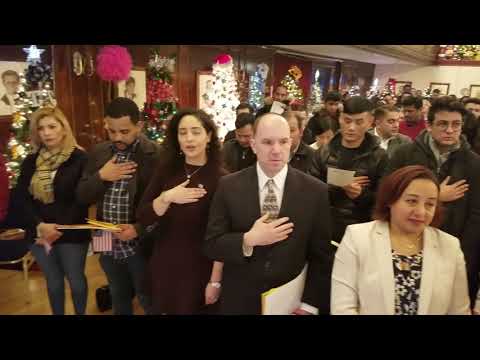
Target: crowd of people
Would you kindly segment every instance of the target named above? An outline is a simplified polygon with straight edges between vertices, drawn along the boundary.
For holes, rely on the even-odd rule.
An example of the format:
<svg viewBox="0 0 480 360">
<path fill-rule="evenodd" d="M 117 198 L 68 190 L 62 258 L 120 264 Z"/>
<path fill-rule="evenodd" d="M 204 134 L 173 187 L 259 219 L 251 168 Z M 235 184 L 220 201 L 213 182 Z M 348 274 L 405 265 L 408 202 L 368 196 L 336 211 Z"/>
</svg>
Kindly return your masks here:
<svg viewBox="0 0 480 360">
<path fill-rule="evenodd" d="M 128 98 L 115 98 L 105 109 L 105 127 L 109 140 L 94 147 L 87 153 L 77 143 L 67 120 L 59 108 L 41 108 L 33 114 L 30 131 L 34 151 L 24 160 L 17 186 L 9 194 L 6 180 L 1 182 L 0 213 L 7 226 L 24 228 L 34 256 L 45 275 L 52 314 L 65 314 L 64 278 L 69 281 L 76 315 L 85 313 L 88 289 L 84 266 L 92 235 L 89 230 L 60 230 L 59 225 L 84 223 L 89 207 L 95 204 L 97 220 L 117 225 L 121 230 L 101 234 L 112 239 L 112 248 L 101 252 L 99 260 L 110 287 L 114 314 L 133 314 L 132 299 L 136 295 L 146 314 L 261 314 L 261 294 L 295 279 L 308 264 L 302 299 L 294 314 L 477 314 L 476 301 L 480 278 L 480 156 L 480 99 L 448 96 L 424 98 L 405 89 L 399 97 L 388 95 L 379 100 L 328 92 L 321 109 L 312 114 L 287 102 L 287 88 L 278 86 L 269 104 L 255 112 L 249 104 L 239 104 L 234 130 L 220 140 L 213 119 L 202 110 L 184 109 L 175 114 L 169 123 L 166 140 L 161 146 L 145 137 L 138 105 Z M 341 186 L 330 179 L 332 168 L 354 172 L 353 179 Z M 271 101 L 286 103 L 284 113 L 271 112 Z M 4 164 L 0 162 L 0 175 L 4 174 Z"/>
</svg>

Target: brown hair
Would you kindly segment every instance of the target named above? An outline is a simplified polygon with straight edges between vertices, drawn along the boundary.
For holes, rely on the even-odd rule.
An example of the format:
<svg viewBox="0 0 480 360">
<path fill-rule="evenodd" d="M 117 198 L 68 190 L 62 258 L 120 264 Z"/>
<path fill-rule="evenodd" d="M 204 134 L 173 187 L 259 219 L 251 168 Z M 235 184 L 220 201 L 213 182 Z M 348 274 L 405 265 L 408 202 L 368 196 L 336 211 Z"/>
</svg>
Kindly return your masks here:
<svg viewBox="0 0 480 360">
<path fill-rule="evenodd" d="M 393 105 L 383 105 L 385 106 L 381 106 L 375 109 L 373 114 L 376 121 L 377 120 L 382 119 L 386 117 L 389 112 L 400 112 L 400 110 L 397 106 Z"/>
<path fill-rule="evenodd" d="M 413 180 L 420 179 L 424 179 L 432 181 L 440 192 L 439 183 L 435 175 L 426 167 L 418 165 L 412 165 L 403 167 L 395 171 L 383 179 L 378 189 L 376 202 L 372 218 L 376 220 L 390 221 L 390 206 L 396 202 Z M 438 201 L 435 209 L 435 213 L 430 226 L 437 227 L 441 224 L 442 218 L 442 207 L 440 202 Z"/>
<path fill-rule="evenodd" d="M 1 75 L 2 81 L 6 79 L 4 78 L 7 76 L 15 76 L 17 79 L 17 81 L 20 81 L 20 77 L 18 73 L 16 71 L 12 70 L 5 70 Z"/>
</svg>

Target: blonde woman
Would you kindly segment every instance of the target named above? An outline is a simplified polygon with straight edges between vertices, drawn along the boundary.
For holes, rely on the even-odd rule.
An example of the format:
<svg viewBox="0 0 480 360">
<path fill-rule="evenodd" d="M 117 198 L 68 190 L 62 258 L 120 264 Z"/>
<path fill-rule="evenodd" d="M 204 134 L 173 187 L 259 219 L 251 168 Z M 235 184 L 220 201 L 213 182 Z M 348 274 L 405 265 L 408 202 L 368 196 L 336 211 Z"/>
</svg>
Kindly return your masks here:
<svg viewBox="0 0 480 360">
<path fill-rule="evenodd" d="M 88 231 L 82 230 L 59 231 L 56 224 L 73 224 L 84 223 L 88 213 L 88 208 L 78 204 L 75 198 L 75 191 L 87 159 L 86 153 L 78 146 L 66 117 L 59 108 L 44 107 L 37 110 L 31 117 L 30 132 L 33 153 L 27 156 L 22 164 L 20 176 L 14 193 L 15 201 L 15 217 L 26 231 L 26 239 L 32 243 L 31 250 L 46 278 L 50 303 L 53 314 L 57 315 L 64 314 L 65 300 L 64 277 L 69 281 L 76 314 L 85 314 L 88 289 L 84 270 L 90 235 Z"/>
</svg>

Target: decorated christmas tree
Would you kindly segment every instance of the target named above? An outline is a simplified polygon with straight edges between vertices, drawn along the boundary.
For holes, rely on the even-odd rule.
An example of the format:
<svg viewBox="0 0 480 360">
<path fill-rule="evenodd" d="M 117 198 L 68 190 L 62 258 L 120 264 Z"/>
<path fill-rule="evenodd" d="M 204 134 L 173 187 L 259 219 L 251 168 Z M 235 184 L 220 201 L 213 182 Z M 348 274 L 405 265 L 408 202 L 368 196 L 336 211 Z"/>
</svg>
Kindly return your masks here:
<svg viewBox="0 0 480 360">
<path fill-rule="evenodd" d="M 20 171 L 20 167 L 24 159 L 31 152 L 31 146 L 29 142 L 29 119 L 31 114 L 40 107 L 45 106 L 55 106 L 56 103 L 53 92 L 51 91 L 52 75 L 51 66 L 41 63 L 40 55 L 43 53 L 44 49 L 38 49 L 33 45 L 29 48 L 23 50 L 28 53 L 27 62 L 28 66 L 23 73 L 19 74 L 20 82 L 15 100 L 15 110 L 12 115 L 12 124 L 10 130 L 10 134 L 5 155 L 7 161 L 6 165 L 9 176 L 9 185 L 12 189 L 16 184 Z"/>
<path fill-rule="evenodd" d="M 288 70 L 288 74 L 282 79 L 281 84 L 286 87 L 289 95 L 294 100 L 300 103 L 304 100 L 303 90 L 299 85 L 298 81 L 303 75 L 301 70 L 297 66 L 293 66 Z"/>
<path fill-rule="evenodd" d="M 177 110 L 177 104 L 178 100 L 174 94 L 172 77 L 175 67 L 175 57 L 161 57 L 155 49 L 151 53 L 147 71 L 147 100 L 144 109 L 145 133 L 151 139 L 159 143 L 163 143 L 168 122 Z"/>
<path fill-rule="evenodd" d="M 319 110 L 321 106 L 322 102 L 322 90 L 320 86 L 319 80 L 319 76 L 320 74 L 318 68 L 315 74 L 315 79 L 313 83 L 312 84 L 311 91 L 308 103 L 308 109 L 309 113 L 313 113 Z"/>
<path fill-rule="evenodd" d="M 379 98 L 379 100 L 385 103 L 385 102 L 384 98 L 388 95 L 394 97 L 396 92 L 396 80 L 390 77 L 384 87 L 380 93 Z"/>
<path fill-rule="evenodd" d="M 207 94 L 203 94 L 205 99 L 208 99 L 209 106 L 203 109 L 212 116 L 218 128 L 218 135 L 222 139 L 228 131 L 235 129 L 236 109 L 240 102 L 237 90 L 237 84 L 233 70 L 233 60 L 231 56 L 226 54 L 222 54 L 217 57 L 212 67 L 212 72 L 215 77 L 213 85 Z"/>
<path fill-rule="evenodd" d="M 262 63 L 257 65 L 257 68 L 255 72 L 250 78 L 250 82 L 248 102 L 256 111 L 264 106 L 264 98 L 265 84 L 268 74 L 269 68 L 267 64 Z"/>
</svg>

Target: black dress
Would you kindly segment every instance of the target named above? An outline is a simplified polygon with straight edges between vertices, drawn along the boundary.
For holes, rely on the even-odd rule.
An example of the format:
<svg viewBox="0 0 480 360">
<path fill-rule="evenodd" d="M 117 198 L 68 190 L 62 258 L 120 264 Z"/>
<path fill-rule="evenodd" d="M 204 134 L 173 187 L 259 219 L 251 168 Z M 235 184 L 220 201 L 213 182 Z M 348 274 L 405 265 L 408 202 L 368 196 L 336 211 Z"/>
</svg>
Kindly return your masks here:
<svg viewBox="0 0 480 360">
<path fill-rule="evenodd" d="M 145 193 L 137 213 L 138 221 L 146 226 L 158 221 L 158 224 L 154 231 L 154 241 L 153 252 L 148 264 L 146 279 L 146 286 L 152 298 L 152 310 L 154 314 L 197 314 L 205 311 L 205 288 L 210 278 L 213 262 L 203 254 L 203 246 L 210 204 L 216 189 L 219 178 L 224 172 L 207 163 L 204 167 L 200 167 L 188 165 L 177 170 L 174 175 L 167 178 L 163 175 L 165 171 L 158 169 Z M 152 203 L 163 191 L 173 188 L 187 179 L 185 169 L 190 174 L 194 173 L 187 187 L 195 187 L 202 186 L 207 190 L 207 194 L 196 203 L 184 204 L 172 204 L 163 216 L 159 217 L 154 213 Z"/>
</svg>

